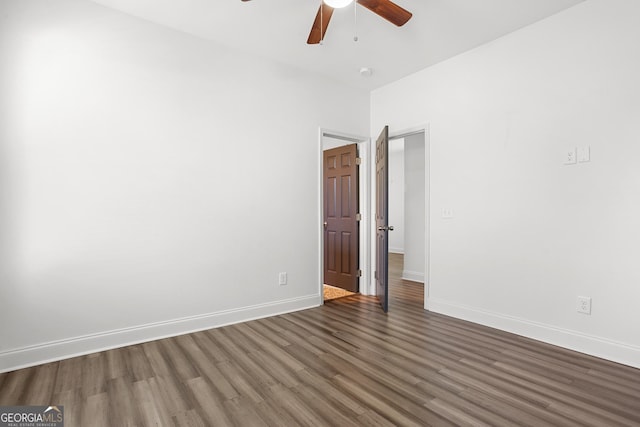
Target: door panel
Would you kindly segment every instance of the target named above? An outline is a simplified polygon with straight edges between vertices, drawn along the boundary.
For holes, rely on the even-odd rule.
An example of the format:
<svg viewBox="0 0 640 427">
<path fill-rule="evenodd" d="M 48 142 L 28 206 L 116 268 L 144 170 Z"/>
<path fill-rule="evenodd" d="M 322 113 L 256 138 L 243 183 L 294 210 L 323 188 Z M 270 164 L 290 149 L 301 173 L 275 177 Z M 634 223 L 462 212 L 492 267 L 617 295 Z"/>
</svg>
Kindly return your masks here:
<svg viewBox="0 0 640 427">
<path fill-rule="evenodd" d="M 388 312 L 388 234 L 389 230 L 388 219 L 388 126 L 385 126 L 376 142 L 376 272 L 375 276 L 376 284 L 376 294 L 384 312 Z"/>
<path fill-rule="evenodd" d="M 326 213 L 328 217 L 335 217 L 337 213 L 336 208 L 337 204 L 336 199 L 337 192 L 336 177 L 329 177 L 325 182 L 325 195 Z"/>
<path fill-rule="evenodd" d="M 354 292 L 358 292 L 359 226 L 356 216 L 358 209 L 358 187 L 357 144 L 346 146 L 324 151 L 323 155 L 324 235 L 324 284 L 339 287 Z"/>
</svg>

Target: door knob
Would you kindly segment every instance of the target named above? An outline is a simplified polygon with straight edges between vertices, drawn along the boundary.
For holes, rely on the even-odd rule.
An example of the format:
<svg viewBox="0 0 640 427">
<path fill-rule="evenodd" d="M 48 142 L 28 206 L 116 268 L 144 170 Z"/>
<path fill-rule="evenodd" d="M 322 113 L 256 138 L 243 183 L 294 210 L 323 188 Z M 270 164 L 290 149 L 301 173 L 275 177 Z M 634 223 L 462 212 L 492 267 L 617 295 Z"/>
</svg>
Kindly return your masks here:
<svg viewBox="0 0 640 427">
<path fill-rule="evenodd" d="M 325 229 L 327 228 L 328 224 L 328 222 L 326 221 L 324 221 L 323 225 Z"/>
</svg>

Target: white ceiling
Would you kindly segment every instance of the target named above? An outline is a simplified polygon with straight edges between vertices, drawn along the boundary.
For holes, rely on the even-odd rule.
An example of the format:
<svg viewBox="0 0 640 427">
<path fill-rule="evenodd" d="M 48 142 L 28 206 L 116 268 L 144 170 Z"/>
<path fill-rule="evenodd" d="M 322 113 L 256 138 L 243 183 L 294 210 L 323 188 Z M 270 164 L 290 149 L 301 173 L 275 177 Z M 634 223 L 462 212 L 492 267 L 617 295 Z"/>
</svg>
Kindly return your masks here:
<svg viewBox="0 0 640 427">
<path fill-rule="evenodd" d="M 322 45 L 307 45 L 306 41 L 321 0 L 253 0 L 247 3 L 236 0 L 91 0 L 105 6 L 239 50 L 263 56 L 304 69 L 314 71 L 359 88 L 368 89 L 376 88 L 497 38 L 579 3 L 584 0 L 394 0 L 397 4 L 413 13 L 413 17 L 404 27 L 396 27 L 359 5 L 335 10 Z M 373 71 L 371 78 L 360 77 L 360 67 L 370 67 Z M 356 43 L 353 39 L 355 33 L 359 39 Z M 357 28 L 353 16 L 357 14 Z"/>
</svg>

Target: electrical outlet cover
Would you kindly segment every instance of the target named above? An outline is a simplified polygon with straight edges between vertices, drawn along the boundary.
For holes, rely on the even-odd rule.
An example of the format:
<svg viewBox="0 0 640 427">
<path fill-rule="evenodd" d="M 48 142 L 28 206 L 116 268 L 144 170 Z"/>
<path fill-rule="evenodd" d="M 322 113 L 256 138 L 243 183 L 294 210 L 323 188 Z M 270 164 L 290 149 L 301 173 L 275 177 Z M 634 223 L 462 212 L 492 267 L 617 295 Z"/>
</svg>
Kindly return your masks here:
<svg viewBox="0 0 640 427">
<path fill-rule="evenodd" d="M 454 215 L 453 210 L 452 208 L 442 208 L 442 218 L 445 219 L 452 219 Z"/>
<path fill-rule="evenodd" d="M 279 285 L 284 286 L 282 285 L 287 285 L 287 273 L 285 272 L 280 272 L 279 275 Z"/>
<path fill-rule="evenodd" d="M 577 300 L 577 311 L 580 313 L 589 314 L 590 316 L 591 312 L 591 299 L 592 298 L 588 297 L 579 296 Z"/>
</svg>

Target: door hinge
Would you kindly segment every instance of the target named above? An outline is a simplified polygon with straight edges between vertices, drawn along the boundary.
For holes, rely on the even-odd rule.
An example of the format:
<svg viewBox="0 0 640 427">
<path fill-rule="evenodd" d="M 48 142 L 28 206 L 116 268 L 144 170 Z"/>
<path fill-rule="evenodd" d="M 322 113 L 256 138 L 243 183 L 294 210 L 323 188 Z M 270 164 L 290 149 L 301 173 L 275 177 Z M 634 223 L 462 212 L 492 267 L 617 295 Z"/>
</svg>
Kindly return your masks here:
<svg viewBox="0 0 640 427">
<path fill-rule="evenodd" d="M 356 157 L 355 162 L 356 165 L 361 165 L 362 161 L 363 160 L 359 157 Z"/>
<path fill-rule="evenodd" d="M 358 277 L 362 277 L 362 271 L 360 268 L 358 271 L 357 269 L 357 273 L 356 276 Z"/>
<path fill-rule="evenodd" d="M 374 273 L 374 276 L 377 281 L 378 278 L 378 274 L 377 269 Z"/>
<path fill-rule="evenodd" d="M 355 221 L 360 221 L 362 220 L 362 216 L 361 213 L 356 213 L 355 219 L 357 220 Z"/>
</svg>

